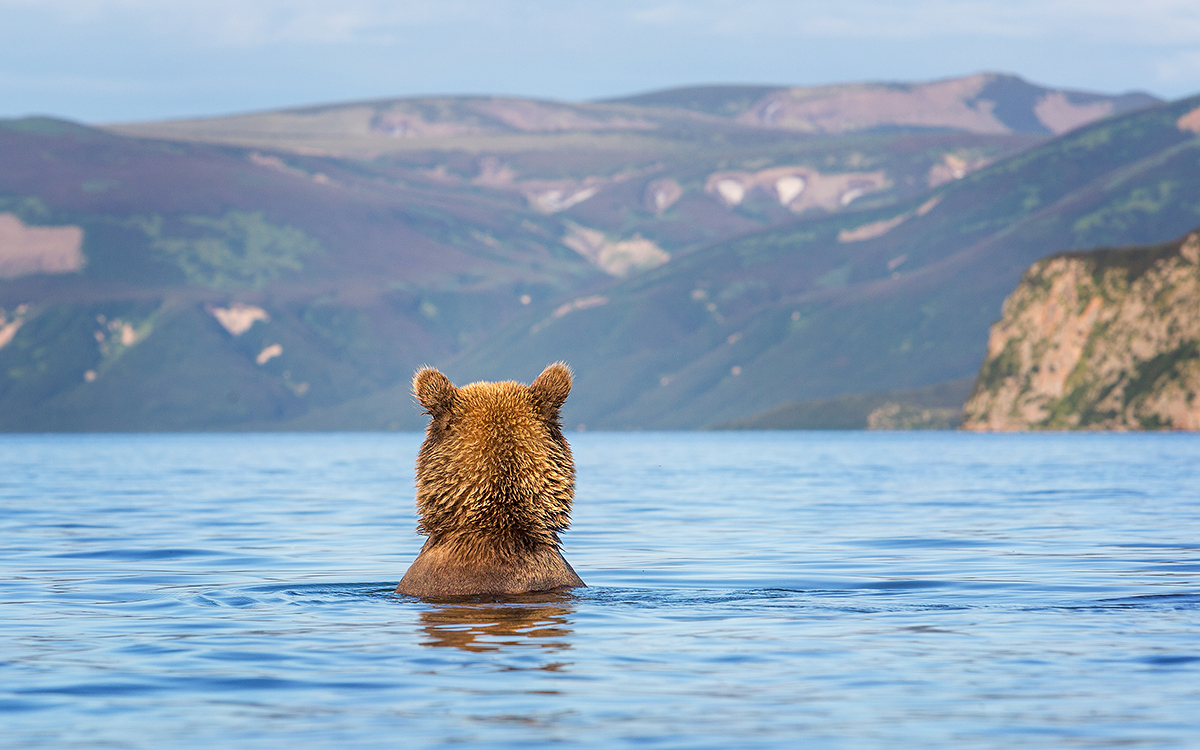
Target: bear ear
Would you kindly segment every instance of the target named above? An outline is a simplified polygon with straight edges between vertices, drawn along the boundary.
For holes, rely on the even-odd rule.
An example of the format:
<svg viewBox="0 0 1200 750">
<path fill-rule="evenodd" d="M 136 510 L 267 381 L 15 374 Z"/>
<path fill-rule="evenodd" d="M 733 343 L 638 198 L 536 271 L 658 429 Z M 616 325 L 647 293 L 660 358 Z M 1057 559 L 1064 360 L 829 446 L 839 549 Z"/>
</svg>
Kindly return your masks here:
<svg viewBox="0 0 1200 750">
<path fill-rule="evenodd" d="M 572 373 L 565 363 L 559 362 L 548 366 L 531 385 L 530 389 L 545 418 L 555 417 L 570 393 L 572 382 Z"/>
<path fill-rule="evenodd" d="M 413 381 L 413 394 L 426 411 L 432 415 L 446 411 L 451 407 L 458 391 L 448 378 L 435 368 L 426 367 L 419 370 L 415 375 Z"/>
</svg>

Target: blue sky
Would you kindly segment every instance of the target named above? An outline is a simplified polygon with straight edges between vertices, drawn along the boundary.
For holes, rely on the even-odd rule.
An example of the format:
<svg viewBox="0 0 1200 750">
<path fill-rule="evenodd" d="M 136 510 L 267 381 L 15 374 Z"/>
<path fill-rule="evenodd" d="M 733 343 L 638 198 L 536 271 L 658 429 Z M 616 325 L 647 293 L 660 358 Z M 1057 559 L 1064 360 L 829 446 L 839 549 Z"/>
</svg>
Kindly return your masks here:
<svg viewBox="0 0 1200 750">
<path fill-rule="evenodd" d="M 306 104 L 436 93 L 510 94 L 578 101 L 703 82 L 807 85 L 862 80 L 916 81 L 987 71 L 1013 72 L 1041 84 L 1106 92 L 1144 90 L 1170 99 L 1200 92 L 1200 0 L 878 0 L 630 2 L 623 0 L 337 0 L 0 0 L 0 116 L 47 114 L 89 122 L 113 122 L 230 113 Z"/>
</svg>

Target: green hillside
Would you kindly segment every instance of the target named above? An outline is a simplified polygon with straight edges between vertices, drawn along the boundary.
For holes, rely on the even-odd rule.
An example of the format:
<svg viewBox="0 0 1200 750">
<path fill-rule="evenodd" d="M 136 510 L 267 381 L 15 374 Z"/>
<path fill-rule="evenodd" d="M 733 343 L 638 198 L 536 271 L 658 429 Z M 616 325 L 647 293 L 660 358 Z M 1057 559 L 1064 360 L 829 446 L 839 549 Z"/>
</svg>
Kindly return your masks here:
<svg viewBox="0 0 1200 750">
<path fill-rule="evenodd" d="M 579 370 L 578 393 L 568 418 L 595 427 L 697 427 L 743 418 L 785 402 L 916 387 L 971 376 L 982 361 L 988 326 L 999 316 L 1001 302 L 1031 262 L 1054 251 L 1106 244 L 1150 243 L 1176 236 L 1194 226 L 1200 214 L 1200 137 L 1176 123 L 1200 105 L 1198 97 L 1111 119 L 1079 130 L 980 171 L 900 206 L 813 219 L 719 243 L 604 291 L 606 302 L 550 319 L 543 310 L 529 313 L 486 346 L 465 353 L 448 364 L 457 379 L 494 377 L 536 362 L 566 359 Z M 838 240 L 872 234 L 863 230 L 872 225 L 889 230 L 854 241 Z"/>
<path fill-rule="evenodd" d="M 720 117 L 734 118 L 749 110 L 754 104 L 770 94 L 778 91 L 781 87 L 769 86 L 725 85 L 709 85 L 669 89 L 609 100 L 605 103 L 630 105 L 644 107 L 684 110 Z"/>
<path fill-rule="evenodd" d="M 739 119 L 742 104 L 757 111 L 783 88 L 719 87 L 616 103 L 571 104 L 485 97 L 392 100 L 185 122 L 98 129 L 39 117 L 0 124 L 0 430 L 410 428 L 421 424 L 406 390 L 413 369 L 426 362 L 446 368 L 456 379 L 534 377 L 547 362 L 566 358 L 580 375 L 567 420 L 599 427 L 695 427 L 741 418 L 788 401 L 921 386 L 973 372 L 980 358 L 976 329 L 990 322 L 1009 278 L 1039 254 L 1109 236 L 1150 241 L 1191 214 L 1196 185 L 1186 168 L 1195 138 L 1174 126 L 1181 103 L 1109 120 L 1052 142 L 1018 127 L 874 127 L 838 133 L 810 133 Z M 1011 112 L 1052 102 L 1074 117 L 1145 104 L 1142 99 L 1071 94 L 1033 87 L 994 92 L 1007 78 L 987 77 L 932 83 L 965 91 L 946 116 L 980 117 L 1006 101 Z M 867 87 L 886 116 L 890 87 Z"/>
<path fill-rule="evenodd" d="M 853 394 L 802 402 L 788 402 L 756 415 L 715 425 L 713 429 L 756 430 L 905 429 L 955 429 L 961 421 L 963 405 L 971 393 L 975 378 L 965 378 L 920 388 L 878 393 Z"/>
<path fill-rule="evenodd" d="M 0 175 L 0 217 L 13 234 L 0 249 L 0 316 L 13 325 L 0 348 L 0 429 L 203 429 L 273 422 L 406 380 L 414 367 L 459 352 L 522 307 L 521 297 L 547 299 L 602 279 L 605 275 L 554 238 L 558 227 L 505 196 L 453 194 L 376 181 L 343 164 L 324 162 L 316 172 L 238 149 L 135 139 L 59 121 L 33 119 L 0 122 L 0 148 L 6 168 Z M 70 273 L 37 273 L 38 232 L 80 231 L 82 267 Z M 211 311 L 240 303 L 262 308 L 267 319 L 236 335 L 224 329 Z M 263 349 L 278 345 L 283 353 L 258 364 Z"/>
</svg>

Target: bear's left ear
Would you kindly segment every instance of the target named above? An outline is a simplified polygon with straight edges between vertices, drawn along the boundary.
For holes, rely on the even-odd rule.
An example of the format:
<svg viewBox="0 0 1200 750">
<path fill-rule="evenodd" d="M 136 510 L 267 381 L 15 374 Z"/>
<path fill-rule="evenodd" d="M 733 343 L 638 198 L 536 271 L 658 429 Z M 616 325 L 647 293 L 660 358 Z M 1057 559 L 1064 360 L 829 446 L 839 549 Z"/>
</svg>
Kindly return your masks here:
<svg viewBox="0 0 1200 750">
<path fill-rule="evenodd" d="M 430 367 L 424 367 L 415 374 L 413 382 L 413 392 L 421 406 L 431 415 L 436 416 L 450 409 L 457 394 L 457 388 L 439 371 Z"/>
<path fill-rule="evenodd" d="M 558 411 L 562 406 L 570 393 L 572 382 L 572 373 L 565 363 L 559 362 L 548 366 L 529 387 L 544 419 L 557 418 Z"/>
</svg>

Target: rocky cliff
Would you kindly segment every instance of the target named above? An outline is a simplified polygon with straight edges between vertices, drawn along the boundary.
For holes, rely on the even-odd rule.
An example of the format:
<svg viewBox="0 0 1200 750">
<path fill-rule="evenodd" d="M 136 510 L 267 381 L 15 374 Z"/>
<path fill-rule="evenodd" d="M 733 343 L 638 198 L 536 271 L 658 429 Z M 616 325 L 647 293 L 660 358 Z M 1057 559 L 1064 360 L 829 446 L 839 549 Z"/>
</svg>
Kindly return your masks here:
<svg viewBox="0 0 1200 750">
<path fill-rule="evenodd" d="M 1090 429 L 1105 430 L 1162 429 L 1200 430 L 1200 233 L 1192 233 L 1180 241 L 1152 247 L 1059 254 L 1033 264 L 1004 304 L 1002 319 L 992 327 L 985 361 L 973 393 L 964 408 L 964 430 Z"/>
</svg>

